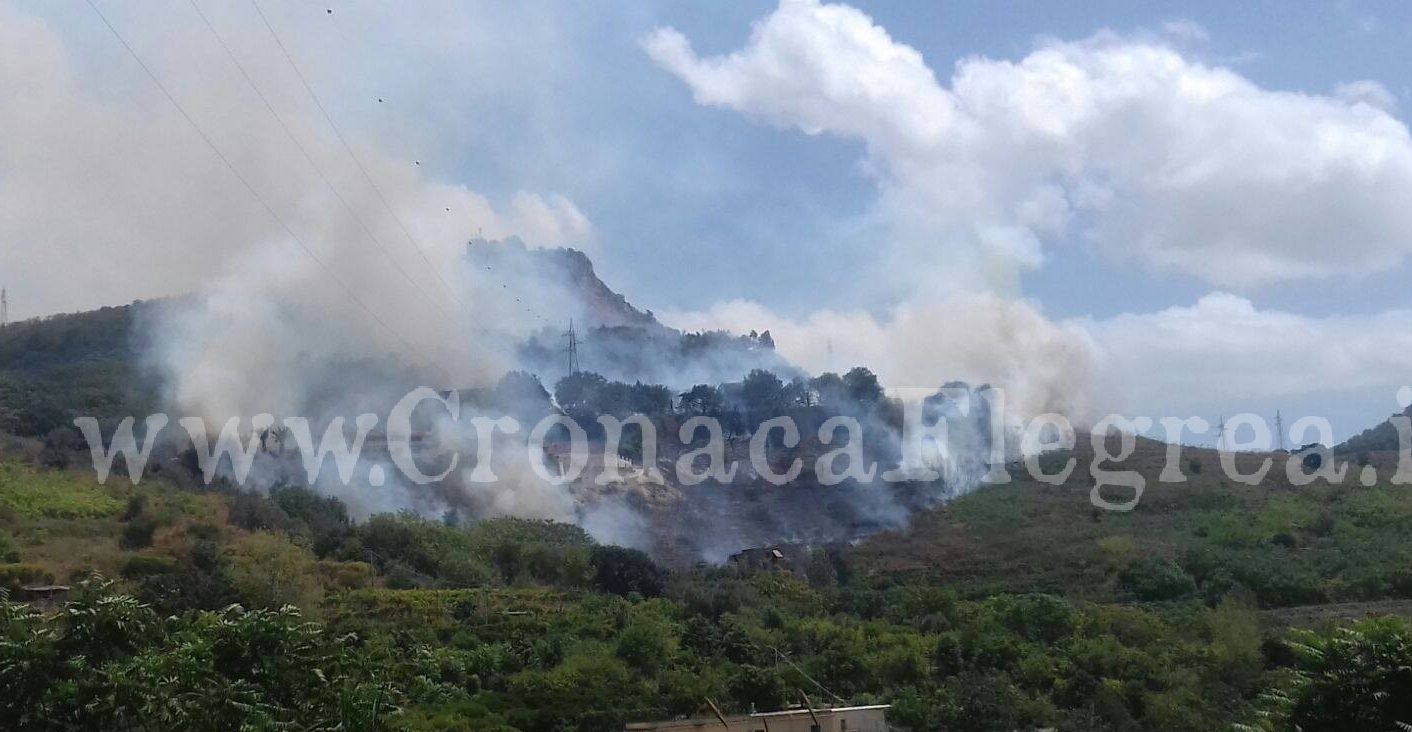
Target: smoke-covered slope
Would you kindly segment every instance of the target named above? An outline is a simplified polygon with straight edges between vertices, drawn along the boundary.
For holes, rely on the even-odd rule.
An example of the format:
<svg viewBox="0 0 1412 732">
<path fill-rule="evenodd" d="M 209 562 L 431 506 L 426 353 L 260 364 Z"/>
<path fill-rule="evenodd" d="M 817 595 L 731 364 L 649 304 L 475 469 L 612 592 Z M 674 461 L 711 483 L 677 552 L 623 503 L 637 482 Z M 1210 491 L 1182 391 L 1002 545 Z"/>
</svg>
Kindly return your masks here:
<svg viewBox="0 0 1412 732">
<path fill-rule="evenodd" d="M 536 249 L 513 237 L 500 242 L 474 238 L 466 248 L 467 279 L 479 303 L 504 321 L 529 323 L 529 333 L 516 350 L 516 364 L 551 384 L 569 372 L 569 330 L 572 325 L 578 367 L 618 381 L 660 383 L 684 390 L 696 383 L 719 383 L 738 380 L 755 367 L 787 374 L 798 372 L 775 352 L 768 333 L 739 335 L 720 332 L 687 334 L 659 323 L 650 310 L 639 309 L 600 279 L 586 253 L 572 248 Z M 501 323 L 481 321 L 484 326 L 494 328 Z"/>
<path fill-rule="evenodd" d="M 483 287 L 493 290 L 496 282 L 512 296 L 527 300 L 549 294 L 562 295 L 563 302 L 543 301 L 548 305 L 558 305 L 564 312 L 537 312 L 532 315 L 547 317 L 578 315 L 582 321 L 580 327 L 631 327 L 666 330 L 652 315 L 631 305 L 624 296 L 608 287 L 596 274 L 592 263 L 584 252 L 572 248 L 532 249 L 515 236 L 498 242 L 476 237 L 466 247 L 466 259 L 470 269 L 478 275 Z"/>
<path fill-rule="evenodd" d="M 514 414 L 531 427 L 546 414 L 566 413 L 589 430 L 592 450 L 601 456 L 604 448 L 595 420 L 601 414 L 647 414 L 663 437 L 659 455 L 664 484 L 598 481 L 603 459 L 570 486 L 549 485 L 535 478 L 522 432 L 502 451 L 514 459 L 495 470 L 502 478 L 486 486 L 455 472 L 431 487 L 367 480 L 373 466 L 389 471 L 380 426 L 350 481 L 319 480 L 312 488 L 343 499 L 356 516 L 411 510 L 433 517 L 451 509 L 471 518 L 505 515 L 573 521 L 604 540 L 650 548 L 659 557 L 680 562 L 723 558 L 743 548 L 781 542 L 818 545 L 850 540 L 903 524 L 914 509 L 946 499 L 966 481 L 922 485 L 826 484 L 814 476 L 815 462 L 825 450 L 816 435 L 824 421 L 835 414 L 855 415 L 866 427 L 867 457 L 886 469 L 898 463 L 893 444 L 901 414 L 865 368 L 855 386 L 853 373 L 814 383 L 776 354 L 768 331 L 738 335 L 722 332 L 684 333 L 664 325 L 599 279 L 586 255 L 574 249 L 535 249 L 513 240 L 470 242 L 462 261 L 469 323 L 513 344 L 497 355 L 497 385 L 426 382 L 410 367 L 418 353 L 345 350 L 355 339 L 320 340 L 318 313 L 281 301 L 267 309 L 280 317 L 244 322 L 244 333 L 276 332 L 262 342 L 290 349 L 265 360 L 280 368 L 255 368 L 232 344 L 230 321 L 249 317 L 249 308 L 205 308 L 194 346 L 192 331 L 163 326 L 202 306 L 202 297 L 113 308 L 12 325 L 0 335 L 0 381 L 0 430 L 39 436 L 58 428 L 72 433 L 75 416 L 97 416 L 109 436 L 117 419 L 165 410 L 175 418 L 196 414 L 215 431 L 233 417 L 246 426 L 255 414 L 308 418 L 318 435 L 331 421 L 369 413 L 385 418 L 392 405 L 416 386 L 462 387 L 463 413 Z M 689 446 L 671 443 L 691 415 L 717 416 L 725 425 L 728 458 L 743 465 L 739 478 L 695 484 L 677 477 L 676 462 Z M 771 460 L 808 463 L 802 474 L 782 487 L 756 476 L 747 450 L 750 434 L 761 420 L 781 414 L 800 421 L 802 438 L 797 448 L 776 451 Z M 278 450 L 255 455 L 249 475 L 221 476 L 255 491 L 305 481 L 301 456 L 281 443 Z M 586 381 L 602 377 L 601 396 L 576 409 L 555 387 L 570 370 L 567 331 L 572 319 L 577 369 Z M 473 468 L 473 451 L 464 451 L 465 425 L 418 424 L 427 451 L 460 451 L 462 470 Z M 164 438 L 160 463 L 189 450 L 175 427 Z M 692 403 L 676 397 L 689 389 L 712 397 Z M 219 407 L 192 413 L 189 404 Z"/>
</svg>

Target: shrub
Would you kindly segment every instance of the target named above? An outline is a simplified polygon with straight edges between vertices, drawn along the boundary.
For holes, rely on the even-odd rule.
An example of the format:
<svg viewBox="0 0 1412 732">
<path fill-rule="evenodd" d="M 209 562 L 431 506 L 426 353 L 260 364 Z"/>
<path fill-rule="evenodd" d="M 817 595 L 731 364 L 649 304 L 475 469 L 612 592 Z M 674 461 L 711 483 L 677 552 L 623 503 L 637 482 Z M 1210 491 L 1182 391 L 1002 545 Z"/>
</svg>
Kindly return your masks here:
<svg viewBox="0 0 1412 732">
<path fill-rule="evenodd" d="M 677 636 L 669 625 L 654 619 L 641 618 L 631 623 L 619 637 L 615 655 L 630 666 L 649 674 L 669 664 L 677 646 Z"/>
<path fill-rule="evenodd" d="M 666 573 L 652 561 L 648 555 L 639 550 L 613 546 L 598 546 L 593 549 L 589 560 L 594 570 L 596 586 L 602 591 L 624 596 L 634 592 L 648 598 L 662 595 L 666 582 Z"/>
<path fill-rule="evenodd" d="M 415 700 L 465 701 L 465 694 L 441 679 L 435 650 L 413 646 L 399 664 L 391 662 L 384 650 L 351 636 L 331 633 L 292 610 L 248 611 L 237 607 L 165 618 L 131 597 L 108 595 L 102 587 L 82 589 L 59 613 L 35 614 L 18 603 L 0 602 L 0 640 L 25 639 L 22 643 L 0 641 L 0 729 L 341 729 L 382 730 L 392 728 L 395 711 Z"/>
<path fill-rule="evenodd" d="M 1137 544 L 1131 535 L 1124 534 L 1104 537 L 1097 541 L 1099 551 L 1105 562 L 1111 567 L 1115 568 L 1124 566 L 1130 562 L 1137 553 Z"/>
<path fill-rule="evenodd" d="M 0 531 L 0 562 L 11 563 L 20 561 L 20 555 L 9 535 Z"/>
<path fill-rule="evenodd" d="M 315 560 L 307 551 L 280 535 L 261 533 L 244 537 L 232 548 L 230 574 L 232 583 L 248 607 L 273 609 L 288 605 L 309 609 L 315 607 L 322 596 L 322 586 L 315 571 Z"/>
<path fill-rule="evenodd" d="M 1412 720 L 1412 627 L 1401 618 L 1381 618 L 1362 622 L 1322 634 L 1310 631 L 1295 631 L 1286 644 L 1294 656 L 1295 667 L 1261 697 L 1262 716 L 1251 729 L 1284 730 L 1382 730 L 1405 729 L 1407 720 Z"/>
<path fill-rule="evenodd" d="M 997 596 L 987 601 L 986 606 L 1003 625 L 1012 632 L 1028 640 L 1045 643 L 1053 643 L 1073 632 L 1075 620 L 1073 607 L 1066 601 L 1053 595 Z"/>
<path fill-rule="evenodd" d="M 1152 602 L 1180 599 L 1194 593 L 1196 589 L 1195 581 L 1181 567 L 1167 559 L 1156 557 L 1147 557 L 1131 563 L 1120 575 L 1120 580 L 1124 588 L 1140 600 Z"/>
<path fill-rule="evenodd" d="M 121 575 L 127 579 L 134 580 L 157 575 L 167 574 L 177 571 L 177 562 L 173 557 L 164 556 L 137 555 L 130 558 L 125 563 L 121 570 Z"/>
<path fill-rule="evenodd" d="M 152 545 L 153 536 L 158 526 L 158 521 L 151 516 L 141 516 L 125 524 L 119 538 L 119 547 L 130 550 L 146 548 Z"/>
<path fill-rule="evenodd" d="M 146 494 L 135 494 L 129 498 L 120 517 L 120 520 L 126 522 L 134 520 L 145 513 L 148 505 L 148 499 Z"/>
<path fill-rule="evenodd" d="M 318 561 L 316 566 L 325 586 L 331 589 L 359 589 L 371 586 L 375 577 L 375 570 L 371 564 L 362 562 Z"/>
<path fill-rule="evenodd" d="M 0 460 L 0 511 L 9 512 L 20 518 L 46 518 L 69 519 L 110 517 L 120 513 L 125 504 L 91 480 L 69 472 L 40 470 L 9 460 Z"/>
<path fill-rule="evenodd" d="M 0 588 L 13 592 L 26 585 L 37 584 L 48 584 L 54 582 L 54 576 L 41 565 L 33 564 L 12 563 L 10 564 L 0 564 Z"/>
</svg>

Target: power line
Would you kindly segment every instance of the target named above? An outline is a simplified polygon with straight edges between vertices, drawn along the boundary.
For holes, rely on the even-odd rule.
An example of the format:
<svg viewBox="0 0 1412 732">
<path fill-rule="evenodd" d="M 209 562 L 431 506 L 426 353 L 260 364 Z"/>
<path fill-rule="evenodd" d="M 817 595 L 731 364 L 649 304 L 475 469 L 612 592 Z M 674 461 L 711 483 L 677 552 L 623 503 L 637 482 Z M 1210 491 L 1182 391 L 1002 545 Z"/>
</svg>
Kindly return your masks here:
<svg viewBox="0 0 1412 732">
<path fill-rule="evenodd" d="M 389 201 L 381 187 L 370 173 L 342 132 L 286 45 L 257 0 L 250 0 L 253 8 L 298 80 L 343 149 L 394 221 L 403 235 L 428 267 L 438 278 L 451 296 L 469 312 L 470 306 L 457 295 L 455 288 L 442 271 L 431 263 L 424 248 Z M 524 310 L 543 323 L 548 323 L 548 319 L 526 306 Z M 478 331 L 488 333 L 492 330 L 482 327 L 474 327 Z M 522 301 L 516 297 L 517 304 Z M 420 166 L 420 159 L 415 163 Z"/>
<path fill-rule="evenodd" d="M 338 190 L 291 129 L 256 83 L 195 0 L 189 0 L 189 3 L 245 80 L 266 108 L 277 121 L 281 128 L 330 191 L 349 213 L 351 217 L 415 290 L 419 294 L 434 308 L 444 313 L 431 299 L 400 262 L 377 237 Z M 454 298 L 459 300 L 451 290 L 447 288 Z"/>
<path fill-rule="evenodd" d="M 454 290 L 441 273 L 430 261 L 423 249 L 396 211 L 390 204 L 380 187 L 366 169 L 323 104 L 256 0 L 250 0 L 253 7 L 303 87 L 310 97 L 339 142 L 362 175 L 368 182 L 378 199 L 391 215 L 404 235 L 417 251 L 423 261 L 438 278 L 451 294 L 456 297 Z"/>
<path fill-rule="evenodd" d="M 816 687 L 841 703 L 848 703 L 844 699 L 825 687 L 819 682 L 809 675 L 789 658 L 788 655 L 775 646 L 765 646 L 775 652 L 777 656 L 802 676 Z"/>
<path fill-rule="evenodd" d="M 173 107 L 256 201 L 313 262 L 327 273 L 340 289 L 372 319 L 405 347 L 409 353 L 420 353 L 356 294 L 318 255 L 314 253 L 234 165 L 160 80 L 153 71 L 92 0 L 84 0 L 104 25 L 124 48 Z M 449 370 L 423 355 L 423 361 L 442 371 L 449 381 L 451 377 Z"/>
<path fill-rule="evenodd" d="M 453 313 L 442 308 L 427 295 L 425 290 L 400 263 L 399 258 L 395 256 L 357 213 L 355 209 L 340 192 L 272 104 L 200 7 L 196 0 L 187 0 L 247 83 L 278 123 L 285 134 L 300 152 L 328 189 L 343 206 L 365 234 L 402 275 L 411 287 L 454 328 Z M 433 267 L 433 274 L 439 283 L 466 312 L 471 308 L 437 274 L 437 270 Z M 449 341 L 448 346 L 464 356 L 471 355 L 456 345 L 454 341 Z M 491 332 L 487 329 L 476 327 L 480 332 Z"/>
</svg>

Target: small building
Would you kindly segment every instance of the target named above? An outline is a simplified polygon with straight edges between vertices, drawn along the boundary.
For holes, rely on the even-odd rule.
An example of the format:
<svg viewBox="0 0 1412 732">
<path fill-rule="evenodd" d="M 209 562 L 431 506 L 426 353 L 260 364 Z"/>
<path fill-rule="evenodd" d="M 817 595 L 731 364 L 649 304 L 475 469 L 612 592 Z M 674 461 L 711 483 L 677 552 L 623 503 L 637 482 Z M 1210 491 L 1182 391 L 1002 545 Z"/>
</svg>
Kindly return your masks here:
<svg viewBox="0 0 1412 732">
<path fill-rule="evenodd" d="M 749 573 L 776 570 L 799 574 L 807 566 L 809 555 L 807 547 L 794 544 L 781 544 L 762 547 L 748 548 L 729 557 L 729 563 L 741 573 Z"/>
<path fill-rule="evenodd" d="M 32 584 L 19 587 L 18 599 L 25 601 L 37 609 L 45 609 L 56 608 L 60 605 L 71 588 L 67 585 L 49 584 Z"/>
<path fill-rule="evenodd" d="M 629 723 L 624 729 L 631 732 L 889 732 L 884 713 L 891 705 L 859 706 L 810 709 L 803 708 L 743 715 L 726 715 L 724 726 L 721 718 L 715 716 L 666 721 Z"/>
</svg>

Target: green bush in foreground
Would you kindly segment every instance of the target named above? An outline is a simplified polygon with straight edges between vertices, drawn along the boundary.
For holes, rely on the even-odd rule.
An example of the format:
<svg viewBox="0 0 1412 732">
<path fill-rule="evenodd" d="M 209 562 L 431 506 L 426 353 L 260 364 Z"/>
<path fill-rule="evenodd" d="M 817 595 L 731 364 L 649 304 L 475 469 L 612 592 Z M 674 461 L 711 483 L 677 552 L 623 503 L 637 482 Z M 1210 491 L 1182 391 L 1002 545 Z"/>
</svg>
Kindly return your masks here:
<svg viewBox="0 0 1412 732">
<path fill-rule="evenodd" d="M 1261 715 L 1256 725 L 1240 726 L 1240 730 L 1277 732 L 1331 732 L 1345 730 L 1404 730 L 1412 728 L 1412 627 L 1401 618 L 1382 618 L 1365 621 L 1324 634 L 1296 630 L 1287 645 L 1295 657 L 1294 667 L 1285 672 L 1279 682 L 1261 696 Z"/>
<path fill-rule="evenodd" d="M 424 656 L 414 650 L 393 664 L 382 653 L 351 635 L 337 636 L 303 619 L 296 608 L 248 611 L 236 606 L 164 619 L 133 597 L 105 593 L 103 586 L 87 585 L 58 613 L 40 614 L 19 603 L 0 601 L 0 728 L 35 730 L 84 729 L 379 729 L 390 728 L 413 687 L 422 695 L 456 695 L 425 677 L 416 661 Z"/>
</svg>

